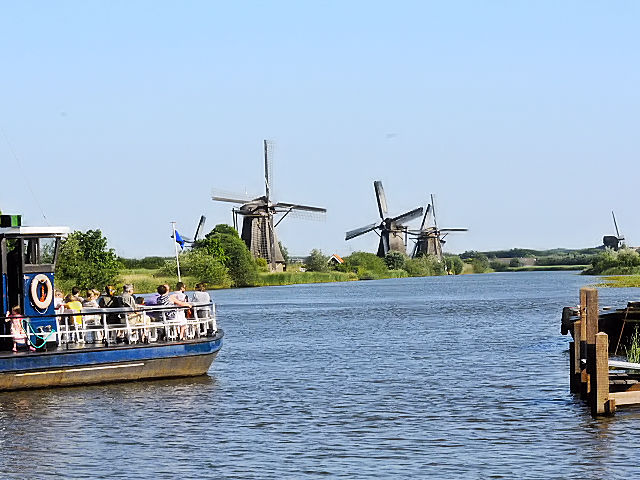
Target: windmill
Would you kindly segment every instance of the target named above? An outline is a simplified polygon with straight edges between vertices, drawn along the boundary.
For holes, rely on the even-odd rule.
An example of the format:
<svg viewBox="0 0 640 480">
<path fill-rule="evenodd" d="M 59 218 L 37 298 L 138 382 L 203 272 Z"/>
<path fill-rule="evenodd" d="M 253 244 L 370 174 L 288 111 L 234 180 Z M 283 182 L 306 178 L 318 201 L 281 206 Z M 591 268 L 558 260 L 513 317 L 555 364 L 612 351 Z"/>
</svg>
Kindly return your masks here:
<svg viewBox="0 0 640 480">
<path fill-rule="evenodd" d="M 206 216 L 202 215 L 197 226 L 194 236 L 192 238 L 185 236 L 178 236 L 178 241 L 182 240 L 183 241 L 178 243 L 180 243 L 182 248 L 185 246 L 190 246 L 192 247 L 195 242 L 200 239 L 201 235 L 200 235 L 204 227 L 206 220 Z M 173 234 L 171 237 L 174 238 Z M 176 222 L 171 222 L 174 223 Z M 175 229 L 175 224 L 174 227 Z"/>
<path fill-rule="evenodd" d="M 285 263 L 274 228 L 289 214 L 299 212 L 304 212 L 317 215 L 323 215 L 327 212 L 325 208 L 315 207 L 282 202 L 272 202 L 271 197 L 272 180 L 271 175 L 269 152 L 269 143 L 264 139 L 264 159 L 265 195 L 251 199 L 241 198 L 237 195 L 231 196 L 212 194 L 212 200 L 240 204 L 239 208 L 233 208 L 234 220 L 234 227 L 237 227 L 237 214 L 243 217 L 241 237 L 255 258 L 264 258 L 270 266 L 271 271 L 281 271 Z M 274 217 L 278 214 L 283 214 L 281 218 L 274 224 Z"/>
<path fill-rule="evenodd" d="M 381 181 L 374 181 L 374 187 L 381 223 L 376 222 L 366 226 L 346 232 L 345 240 L 349 240 L 356 237 L 375 230 L 380 230 L 380 240 L 377 255 L 383 257 L 391 250 L 406 253 L 406 240 L 405 240 L 407 229 L 403 224 L 422 215 L 423 211 L 422 207 L 417 208 L 395 217 L 387 217 L 388 212 L 386 199 Z"/>
<path fill-rule="evenodd" d="M 438 228 L 435 208 L 434 195 L 431 193 L 431 203 L 427 205 L 421 224 L 420 229 L 416 231 L 409 231 L 408 234 L 416 236 L 414 248 L 412 254 L 412 259 L 422 255 L 433 255 L 437 257 L 440 262 L 443 258 L 442 251 L 442 246 L 445 242 L 444 238 L 449 232 L 458 231 L 468 231 L 468 228 Z M 430 220 L 433 216 L 433 224 L 431 227 Z"/>
<path fill-rule="evenodd" d="M 614 225 L 616 232 L 616 236 L 608 235 L 603 237 L 603 243 L 605 247 L 611 248 L 616 251 L 620 248 L 624 247 L 624 243 L 625 237 L 620 235 L 615 215 L 612 210 L 612 214 Z"/>
</svg>

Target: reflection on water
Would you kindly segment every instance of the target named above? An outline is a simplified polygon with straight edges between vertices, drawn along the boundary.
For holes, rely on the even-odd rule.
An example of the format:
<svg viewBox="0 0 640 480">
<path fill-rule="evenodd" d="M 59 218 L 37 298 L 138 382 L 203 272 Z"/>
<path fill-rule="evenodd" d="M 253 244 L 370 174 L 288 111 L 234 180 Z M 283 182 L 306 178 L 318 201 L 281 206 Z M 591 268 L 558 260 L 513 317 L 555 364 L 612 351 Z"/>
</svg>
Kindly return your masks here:
<svg viewBox="0 0 640 480">
<path fill-rule="evenodd" d="M 584 405 L 568 393 L 567 338 L 558 333 L 561 306 L 577 303 L 579 287 L 590 279 L 572 274 L 532 272 L 280 287 L 214 292 L 226 343 L 206 377 L 0 394 L 0 418 L 3 477 L 12 478 L 61 476 L 69 478 L 298 478 L 302 477 L 389 478 L 435 477 L 514 478 L 619 477 L 634 472 L 634 447 L 640 410 L 620 410 L 615 418 L 593 420 Z M 603 301 L 615 305 L 639 295 L 637 290 L 601 290 Z"/>
</svg>

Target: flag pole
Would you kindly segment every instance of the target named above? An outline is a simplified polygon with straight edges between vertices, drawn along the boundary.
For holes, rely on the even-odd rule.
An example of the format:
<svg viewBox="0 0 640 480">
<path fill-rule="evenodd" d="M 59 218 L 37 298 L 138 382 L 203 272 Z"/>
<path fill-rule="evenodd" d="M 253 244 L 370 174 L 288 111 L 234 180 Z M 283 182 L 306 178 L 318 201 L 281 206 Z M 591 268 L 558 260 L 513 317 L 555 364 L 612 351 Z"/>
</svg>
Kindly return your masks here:
<svg viewBox="0 0 640 480">
<path fill-rule="evenodd" d="M 176 222 L 171 222 L 172 226 L 174 243 L 176 259 L 177 267 L 177 273 L 178 281 L 181 282 L 181 276 L 180 271 L 179 258 L 177 246 L 176 233 L 176 227 L 175 229 Z"/>
</svg>

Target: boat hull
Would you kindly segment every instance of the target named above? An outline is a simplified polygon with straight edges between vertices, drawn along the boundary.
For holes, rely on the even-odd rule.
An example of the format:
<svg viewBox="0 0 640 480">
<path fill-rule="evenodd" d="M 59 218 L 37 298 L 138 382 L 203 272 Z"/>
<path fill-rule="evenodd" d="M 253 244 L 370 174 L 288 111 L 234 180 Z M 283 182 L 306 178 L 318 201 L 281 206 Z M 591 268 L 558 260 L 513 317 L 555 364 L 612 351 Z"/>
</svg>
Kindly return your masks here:
<svg viewBox="0 0 640 480">
<path fill-rule="evenodd" d="M 37 353 L 21 354 L 0 358 L 0 391 L 81 385 L 163 378 L 196 376 L 206 374 L 222 345 L 222 331 L 216 337 L 202 340 L 156 345 L 140 345 L 104 348 L 89 348 Z"/>
</svg>

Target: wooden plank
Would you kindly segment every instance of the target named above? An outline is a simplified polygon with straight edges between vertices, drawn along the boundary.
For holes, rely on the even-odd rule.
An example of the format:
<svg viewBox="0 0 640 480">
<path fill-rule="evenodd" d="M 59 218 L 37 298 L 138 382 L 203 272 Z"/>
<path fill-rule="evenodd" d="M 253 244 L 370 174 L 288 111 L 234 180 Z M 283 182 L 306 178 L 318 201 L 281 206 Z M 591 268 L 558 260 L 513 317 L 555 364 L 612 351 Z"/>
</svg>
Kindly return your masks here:
<svg viewBox="0 0 640 480">
<path fill-rule="evenodd" d="M 580 327 L 576 332 L 577 336 L 575 338 L 580 340 L 579 345 L 580 354 L 579 358 L 582 360 L 586 360 L 587 355 L 586 330 L 585 326 L 586 320 L 587 287 L 580 288 L 580 306 L 579 311 L 580 321 Z M 580 398 L 584 400 L 588 399 L 589 387 L 588 375 L 586 369 L 586 365 L 579 361 L 580 369 Z"/>
<path fill-rule="evenodd" d="M 602 415 L 606 413 L 606 405 L 609 399 L 609 384 L 608 345 L 608 335 L 604 333 L 598 333 L 595 337 L 595 359 L 593 371 L 591 375 L 591 396 L 590 400 L 591 408 L 591 412 L 593 416 Z"/>
<path fill-rule="evenodd" d="M 614 368 L 618 368 L 630 370 L 640 370 L 640 363 L 625 362 L 623 361 L 609 360 L 608 365 L 609 363 L 609 367 Z"/>
<path fill-rule="evenodd" d="M 599 313 L 598 302 L 598 291 L 594 288 L 586 288 L 585 291 L 586 296 L 585 327 L 586 340 L 587 344 L 595 344 L 595 336 L 598 332 L 598 317 Z"/>
<path fill-rule="evenodd" d="M 626 391 L 624 392 L 620 392 L 610 393 L 609 396 L 611 399 L 615 400 L 615 405 L 618 406 L 625 405 L 640 404 L 640 391 Z"/>
<path fill-rule="evenodd" d="M 580 377 L 576 375 L 576 364 L 580 360 L 576 361 L 576 347 L 575 349 L 576 342 L 570 342 L 569 346 L 570 364 L 570 370 L 569 374 L 570 378 L 570 392 L 575 393 L 579 392 L 580 387 L 579 382 Z"/>
</svg>

